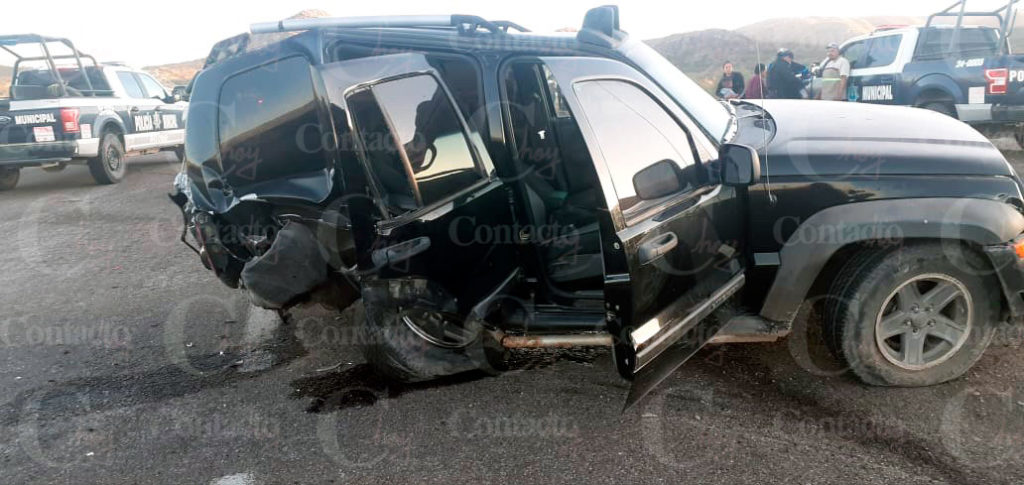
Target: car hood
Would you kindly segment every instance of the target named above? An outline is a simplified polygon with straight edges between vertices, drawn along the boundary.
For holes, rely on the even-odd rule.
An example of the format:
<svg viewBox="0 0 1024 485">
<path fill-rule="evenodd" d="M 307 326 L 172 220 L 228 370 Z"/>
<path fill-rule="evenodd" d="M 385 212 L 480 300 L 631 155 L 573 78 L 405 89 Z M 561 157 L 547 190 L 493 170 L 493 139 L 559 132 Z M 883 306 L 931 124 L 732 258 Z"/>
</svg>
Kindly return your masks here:
<svg viewBox="0 0 1024 485">
<path fill-rule="evenodd" d="M 767 159 L 771 176 L 830 175 L 885 175 L 1016 176 L 1011 166 L 989 140 L 968 125 L 950 117 L 924 109 L 871 105 L 855 103 L 818 101 L 766 100 L 763 105 L 774 126 L 764 130 L 764 124 L 754 116 L 740 122 L 740 142 L 760 147 L 761 157 Z"/>
</svg>

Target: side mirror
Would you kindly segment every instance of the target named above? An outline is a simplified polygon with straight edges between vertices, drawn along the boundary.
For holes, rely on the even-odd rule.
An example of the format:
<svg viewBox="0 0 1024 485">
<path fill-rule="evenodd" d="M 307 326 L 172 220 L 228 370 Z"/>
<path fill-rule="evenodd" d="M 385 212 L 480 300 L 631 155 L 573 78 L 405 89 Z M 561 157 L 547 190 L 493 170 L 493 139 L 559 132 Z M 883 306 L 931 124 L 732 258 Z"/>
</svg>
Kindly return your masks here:
<svg viewBox="0 0 1024 485">
<path fill-rule="evenodd" d="M 641 170 L 633 178 L 633 184 L 637 197 L 642 200 L 656 200 L 681 191 L 686 188 L 676 163 L 671 160 L 662 160 Z"/>
<path fill-rule="evenodd" d="M 174 87 L 172 90 L 172 96 L 175 101 L 174 102 L 184 101 L 188 101 L 187 86 L 179 85 Z"/>
<path fill-rule="evenodd" d="M 721 170 L 722 183 L 727 186 L 742 187 L 753 185 L 761 179 L 759 155 L 755 149 L 745 145 L 727 144 L 722 146 L 719 159 Z"/>
</svg>

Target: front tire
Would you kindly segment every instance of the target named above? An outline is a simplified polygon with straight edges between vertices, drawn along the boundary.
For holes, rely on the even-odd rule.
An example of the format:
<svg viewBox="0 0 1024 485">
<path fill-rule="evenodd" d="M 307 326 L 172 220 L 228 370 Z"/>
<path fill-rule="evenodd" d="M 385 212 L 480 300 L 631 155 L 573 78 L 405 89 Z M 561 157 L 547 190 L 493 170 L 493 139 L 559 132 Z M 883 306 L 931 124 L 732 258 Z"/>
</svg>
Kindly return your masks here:
<svg viewBox="0 0 1024 485">
<path fill-rule="evenodd" d="M 105 133 L 100 144 L 99 156 L 88 161 L 88 166 L 91 174 L 97 184 L 106 185 L 120 183 L 123 179 L 126 171 L 125 150 L 120 138 L 114 133 Z"/>
<path fill-rule="evenodd" d="M 832 285 L 825 311 L 825 339 L 830 349 L 865 383 L 880 386 L 917 387 L 935 385 L 961 377 L 980 358 L 992 340 L 1000 312 L 1000 289 L 983 257 L 969 249 L 953 244 L 927 243 L 891 250 L 866 249 L 850 259 Z"/>
<path fill-rule="evenodd" d="M 0 170 L 0 191 L 12 190 L 16 187 L 20 179 L 20 168 L 4 168 Z"/>
</svg>

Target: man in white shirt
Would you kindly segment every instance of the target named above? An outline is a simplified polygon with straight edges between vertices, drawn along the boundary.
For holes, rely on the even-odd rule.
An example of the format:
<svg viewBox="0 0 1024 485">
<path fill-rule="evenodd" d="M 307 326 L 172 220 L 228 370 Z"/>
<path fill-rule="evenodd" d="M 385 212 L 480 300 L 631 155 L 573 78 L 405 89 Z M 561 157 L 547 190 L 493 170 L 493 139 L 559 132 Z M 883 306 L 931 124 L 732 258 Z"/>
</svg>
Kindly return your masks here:
<svg viewBox="0 0 1024 485">
<path fill-rule="evenodd" d="M 821 66 L 822 82 L 818 98 L 822 100 L 847 101 L 847 86 L 851 68 L 849 61 L 840 55 L 839 47 L 837 43 L 832 43 L 827 46 L 828 56 L 823 62 Z"/>
</svg>

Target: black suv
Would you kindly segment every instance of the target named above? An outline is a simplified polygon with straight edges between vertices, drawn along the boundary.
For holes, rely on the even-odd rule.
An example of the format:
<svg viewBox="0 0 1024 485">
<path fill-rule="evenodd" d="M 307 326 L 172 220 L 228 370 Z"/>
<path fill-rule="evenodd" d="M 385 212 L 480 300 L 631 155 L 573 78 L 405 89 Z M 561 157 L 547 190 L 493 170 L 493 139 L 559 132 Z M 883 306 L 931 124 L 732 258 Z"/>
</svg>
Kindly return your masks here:
<svg viewBox="0 0 1024 485">
<path fill-rule="evenodd" d="M 657 53 L 619 30 L 616 7 L 590 10 L 578 34 L 536 36 L 515 24 L 465 16 L 293 20 L 253 26 L 254 33 L 303 31 L 264 48 L 246 49 L 246 37 L 234 39 L 194 81 L 186 138 L 186 158 L 172 194 L 203 264 L 229 286 L 244 288 L 261 307 L 284 308 L 312 298 L 345 307 L 360 296 L 365 304 L 365 357 L 385 376 L 404 381 L 420 381 L 477 369 L 498 369 L 507 348 L 609 345 L 621 376 L 635 381 L 631 398 L 636 400 L 709 341 L 757 341 L 784 338 L 805 302 L 822 310 L 827 345 L 867 384 L 913 386 L 941 383 L 963 374 L 983 353 L 1000 321 L 1024 314 L 1024 217 L 1020 180 L 1005 159 L 983 136 L 959 121 L 926 110 L 823 102 L 724 103 L 717 101 Z"/>
</svg>

